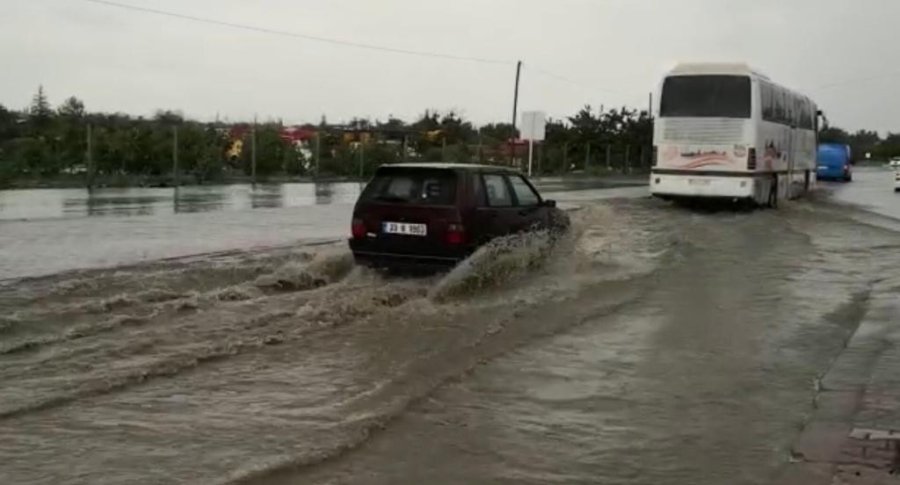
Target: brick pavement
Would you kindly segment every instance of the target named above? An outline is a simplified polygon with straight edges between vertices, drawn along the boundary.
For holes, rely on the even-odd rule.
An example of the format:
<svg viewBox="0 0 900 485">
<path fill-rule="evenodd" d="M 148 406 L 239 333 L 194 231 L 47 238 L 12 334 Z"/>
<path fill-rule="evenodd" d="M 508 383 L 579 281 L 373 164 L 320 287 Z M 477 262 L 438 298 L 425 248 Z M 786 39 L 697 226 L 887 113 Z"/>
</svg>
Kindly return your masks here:
<svg viewBox="0 0 900 485">
<path fill-rule="evenodd" d="M 888 291 L 872 301 L 868 312 L 847 346 L 821 380 L 814 413 L 792 447 L 791 463 L 785 466 L 776 480 L 777 485 L 900 485 L 900 299 Z"/>
</svg>

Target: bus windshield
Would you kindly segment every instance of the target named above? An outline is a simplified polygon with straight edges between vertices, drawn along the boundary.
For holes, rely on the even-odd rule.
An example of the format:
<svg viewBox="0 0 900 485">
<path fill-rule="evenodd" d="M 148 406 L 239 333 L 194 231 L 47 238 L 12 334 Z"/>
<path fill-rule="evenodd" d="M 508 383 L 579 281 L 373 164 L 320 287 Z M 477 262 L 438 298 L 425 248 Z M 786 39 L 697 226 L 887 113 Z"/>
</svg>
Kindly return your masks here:
<svg viewBox="0 0 900 485">
<path fill-rule="evenodd" d="M 751 82 L 749 77 L 729 75 L 690 75 L 668 77 L 663 84 L 660 112 L 660 117 L 707 117 L 730 118 L 751 118 Z"/>
</svg>

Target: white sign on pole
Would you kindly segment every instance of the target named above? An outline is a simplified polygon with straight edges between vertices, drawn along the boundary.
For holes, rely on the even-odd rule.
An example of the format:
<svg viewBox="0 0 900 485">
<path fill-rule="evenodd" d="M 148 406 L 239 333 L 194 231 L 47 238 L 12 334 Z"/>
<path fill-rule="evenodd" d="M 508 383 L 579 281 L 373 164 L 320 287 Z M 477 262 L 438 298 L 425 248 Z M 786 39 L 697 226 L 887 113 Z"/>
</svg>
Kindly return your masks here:
<svg viewBox="0 0 900 485">
<path fill-rule="evenodd" d="M 538 111 L 531 111 L 529 112 L 523 112 L 522 116 L 521 131 L 521 138 L 529 140 L 528 165 L 528 175 L 532 176 L 532 170 L 534 146 L 534 141 L 544 141 L 546 133 L 546 117 L 544 112 Z"/>
<path fill-rule="evenodd" d="M 544 112 L 538 111 L 522 112 L 521 129 L 521 139 L 536 141 L 542 141 L 545 139 L 546 129 L 546 116 Z"/>
</svg>

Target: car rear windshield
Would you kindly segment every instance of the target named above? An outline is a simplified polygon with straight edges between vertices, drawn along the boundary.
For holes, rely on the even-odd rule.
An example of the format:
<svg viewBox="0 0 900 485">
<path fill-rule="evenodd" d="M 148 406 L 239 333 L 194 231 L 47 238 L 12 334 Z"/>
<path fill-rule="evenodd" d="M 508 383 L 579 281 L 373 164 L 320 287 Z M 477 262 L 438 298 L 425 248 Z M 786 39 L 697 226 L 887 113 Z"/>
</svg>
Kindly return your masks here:
<svg viewBox="0 0 900 485">
<path fill-rule="evenodd" d="M 361 199 L 367 201 L 427 205 L 453 205 L 456 201 L 457 176 L 453 171 L 442 169 L 418 168 L 384 168 L 379 170 L 362 194 Z"/>
<path fill-rule="evenodd" d="M 749 77 L 729 75 L 697 75 L 695 76 L 676 76 L 667 78 L 663 86 L 660 113 L 660 117 L 700 117 L 751 118 L 751 82 Z"/>
</svg>

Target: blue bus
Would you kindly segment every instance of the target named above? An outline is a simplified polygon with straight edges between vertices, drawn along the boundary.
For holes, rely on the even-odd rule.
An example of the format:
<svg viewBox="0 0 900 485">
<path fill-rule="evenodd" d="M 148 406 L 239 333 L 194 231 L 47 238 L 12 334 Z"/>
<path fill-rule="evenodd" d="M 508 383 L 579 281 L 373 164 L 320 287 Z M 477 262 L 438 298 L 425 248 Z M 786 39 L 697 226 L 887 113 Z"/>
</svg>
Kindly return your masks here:
<svg viewBox="0 0 900 485">
<path fill-rule="evenodd" d="M 831 180 L 848 182 L 852 181 L 852 165 L 851 150 L 849 145 L 843 144 L 830 143 L 819 145 L 817 156 L 817 180 Z"/>
</svg>

